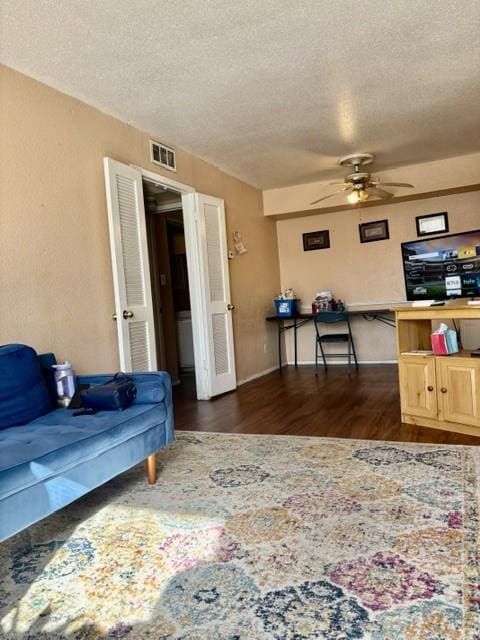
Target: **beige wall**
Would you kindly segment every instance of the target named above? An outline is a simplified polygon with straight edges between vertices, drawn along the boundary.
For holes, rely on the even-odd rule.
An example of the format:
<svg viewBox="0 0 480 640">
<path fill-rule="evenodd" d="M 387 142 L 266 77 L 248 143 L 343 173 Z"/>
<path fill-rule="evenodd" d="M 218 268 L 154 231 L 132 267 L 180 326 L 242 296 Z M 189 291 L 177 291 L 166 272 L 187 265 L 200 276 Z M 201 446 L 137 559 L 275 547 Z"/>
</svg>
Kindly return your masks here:
<svg viewBox="0 0 480 640">
<path fill-rule="evenodd" d="M 379 303 L 405 300 L 405 294 L 400 246 L 401 242 L 416 239 L 415 216 L 444 211 L 448 212 L 451 233 L 480 228 L 480 191 L 381 206 L 370 209 L 354 209 L 277 221 L 277 228 L 282 288 L 293 287 L 305 306 L 309 308 L 316 291 L 328 289 L 348 303 Z M 360 359 L 374 361 L 390 360 L 395 358 L 394 329 L 377 322 L 371 323 L 361 319 L 354 319 L 353 330 Z M 385 218 L 389 220 L 390 240 L 360 244 L 358 224 Z M 303 252 L 302 233 L 329 229 L 331 249 Z M 299 330 L 299 361 L 312 361 L 314 352 L 313 326 L 310 324 Z M 289 335 L 287 346 L 289 361 L 293 358 L 292 343 Z"/>
<path fill-rule="evenodd" d="M 114 307 L 102 158 L 108 156 L 128 164 L 133 163 L 158 173 L 163 171 L 149 161 L 149 135 L 49 87 L 3 66 L 1 70 L 0 211 L 0 343 L 16 341 L 33 345 L 39 351 L 54 350 L 60 359 L 70 358 L 80 372 L 116 370 L 119 366 L 115 326 L 110 316 Z M 234 322 L 237 374 L 240 381 L 275 365 L 275 329 L 263 321 L 279 284 L 278 256 L 274 221 L 263 217 L 261 192 L 191 155 L 177 150 L 178 172 L 163 174 L 195 187 L 198 191 L 225 199 L 229 243 L 234 229 L 240 231 L 249 252 L 230 262 L 232 301 L 235 305 Z"/>
</svg>

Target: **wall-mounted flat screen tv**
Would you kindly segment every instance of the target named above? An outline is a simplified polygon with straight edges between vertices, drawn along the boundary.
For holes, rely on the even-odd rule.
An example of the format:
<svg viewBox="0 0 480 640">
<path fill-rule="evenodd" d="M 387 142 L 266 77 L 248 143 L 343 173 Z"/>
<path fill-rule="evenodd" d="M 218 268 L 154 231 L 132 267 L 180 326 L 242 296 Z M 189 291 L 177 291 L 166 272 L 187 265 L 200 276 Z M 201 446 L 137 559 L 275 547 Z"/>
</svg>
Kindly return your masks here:
<svg viewBox="0 0 480 640">
<path fill-rule="evenodd" d="M 480 296 L 480 230 L 458 233 L 430 239 L 424 239 L 402 243 L 402 254 L 407 297 L 408 301 L 433 299 L 440 300 L 461 297 L 469 297 Z"/>
</svg>

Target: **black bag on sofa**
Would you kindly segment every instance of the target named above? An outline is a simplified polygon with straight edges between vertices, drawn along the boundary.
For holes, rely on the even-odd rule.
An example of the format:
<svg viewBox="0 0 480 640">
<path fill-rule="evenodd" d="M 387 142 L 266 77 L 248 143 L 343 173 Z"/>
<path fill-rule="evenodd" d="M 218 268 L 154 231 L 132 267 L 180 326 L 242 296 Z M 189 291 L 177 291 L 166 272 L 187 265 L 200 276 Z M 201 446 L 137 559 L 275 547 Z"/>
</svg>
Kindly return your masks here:
<svg viewBox="0 0 480 640">
<path fill-rule="evenodd" d="M 99 411 L 112 410 L 123 410 L 130 406 L 136 397 L 136 388 L 134 383 L 126 374 L 119 372 L 112 379 L 103 384 L 90 386 L 88 389 L 81 391 L 81 398 L 83 407 L 87 409 L 91 409 Z"/>
</svg>

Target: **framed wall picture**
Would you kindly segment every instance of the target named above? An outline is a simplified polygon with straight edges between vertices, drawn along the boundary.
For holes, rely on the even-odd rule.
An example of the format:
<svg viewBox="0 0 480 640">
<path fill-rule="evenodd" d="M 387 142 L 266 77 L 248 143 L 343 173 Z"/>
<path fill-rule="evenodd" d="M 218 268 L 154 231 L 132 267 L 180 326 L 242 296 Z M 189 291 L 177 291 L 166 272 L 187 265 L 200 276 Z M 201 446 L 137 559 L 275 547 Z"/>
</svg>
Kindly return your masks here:
<svg viewBox="0 0 480 640">
<path fill-rule="evenodd" d="M 365 243 L 389 239 L 389 234 L 388 219 L 383 220 L 360 224 L 359 225 L 360 242 Z"/>
<path fill-rule="evenodd" d="M 303 234 L 303 245 L 304 251 L 309 251 L 329 248 L 330 246 L 329 230 L 323 230 L 321 231 L 311 232 Z"/>
<path fill-rule="evenodd" d="M 449 231 L 448 216 L 448 212 L 442 212 L 440 213 L 432 214 L 424 216 L 418 216 L 414 219 L 416 220 L 417 236 L 421 236 L 430 235 L 447 232 Z"/>
</svg>

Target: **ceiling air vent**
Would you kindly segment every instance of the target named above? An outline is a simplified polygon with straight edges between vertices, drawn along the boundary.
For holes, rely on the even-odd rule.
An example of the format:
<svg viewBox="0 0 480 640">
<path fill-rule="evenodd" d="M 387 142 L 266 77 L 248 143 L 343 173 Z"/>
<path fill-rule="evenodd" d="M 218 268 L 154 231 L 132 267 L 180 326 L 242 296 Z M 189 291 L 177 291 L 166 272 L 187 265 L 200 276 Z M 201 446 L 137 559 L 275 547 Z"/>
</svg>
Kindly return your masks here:
<svg viewBox="0 0 480 640">
<path fill-rule="evenodd" d="M 150 140 L 151 161 L 167 169 L 172 171 L 176 171 L 176 154 L 174 149 L 163 144 Z"/>
</svg>

